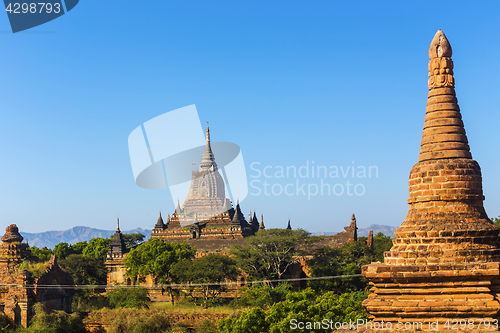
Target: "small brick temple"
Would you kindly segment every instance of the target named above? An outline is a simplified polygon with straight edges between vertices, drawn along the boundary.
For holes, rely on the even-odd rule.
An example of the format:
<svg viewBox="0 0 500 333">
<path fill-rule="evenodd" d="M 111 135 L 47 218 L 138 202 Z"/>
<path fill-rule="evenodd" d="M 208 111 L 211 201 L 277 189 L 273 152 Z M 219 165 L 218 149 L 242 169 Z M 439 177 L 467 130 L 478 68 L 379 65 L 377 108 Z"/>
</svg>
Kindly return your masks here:
<svg viewBox="0 0 500 333">
<path fill-rule="evenodd" d="M 379 328 L 386 327 L 385 332 L 413 332 L 417 331 L 442 332 L 486 332 L 499 330 L 495 322 L 499 317 L 500 304 L 498 298 L 500 287 L 500 256 L 499 229 L 488 218 L 483 207 L 482 179 L 479 164 L 472 158 L 456 97 L 451 46 L 443 32 L 439 30 L 432 40 L 429 51 L 429 89 L 425 120 L 418 163 L 412 167 L 409 178 L 409 211 L 404 223 L 396 230 L 392 249 L 385 253 L 384 263 L 373 263 L 363 267 L 363 276 L 369 280 L 372 293 L 362 304 L 370 314 L 372 323 L 384 321 L 385 326 L 377 325 L 372 326 L 366 332 L 382 332 Z M 424 326 L 420 329 L 394 329 L 397 322 L 421 322 Z M 460 320 L 468 322 L 468 326 L 452 325 Z M 393 329 L 386 329 L 391 322 Z"/>
</svg>

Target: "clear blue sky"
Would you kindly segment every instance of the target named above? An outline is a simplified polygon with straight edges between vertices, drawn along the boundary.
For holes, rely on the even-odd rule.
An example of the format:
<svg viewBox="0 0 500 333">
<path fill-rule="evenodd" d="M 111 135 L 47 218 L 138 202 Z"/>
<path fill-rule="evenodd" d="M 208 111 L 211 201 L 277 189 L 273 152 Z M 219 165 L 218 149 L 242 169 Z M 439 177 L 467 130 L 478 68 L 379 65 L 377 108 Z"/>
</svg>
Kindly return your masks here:
<svg viewBox="0 0 500 333">
<path fill-rule="evenodd" d="M 263 215 L 266 227 L 285 227 L 289 217 L 294 228 L 302 227 L 310 231 L 341 231 L 355 212 L 360 228 L 375 224 L 399 226 L 408 214 L 408 174 L 418 158 L 427 94 L 428 47 L 438 28 L 443 30 L 452 45 L 457 94 L 473 156 L 482 168 L 486 211 L 491 218 L 500 215 L 499 137 L 500 1 L 474 3 L 446 1 L 393 2 L 273 1 L 151 1 L 83 0 L 67 15 L 28 31 L 12 34 L 6 13 L 0 15 L 0 106 L 0 228 L 15 223 L 25 232 L 68 229 L 80 225 L 112 230 L 119 214 L 122 230 L 153 227 L 160 209 L 165 215 L 175 210 L 168 190 L 145 190 L 134 184 L 127 144 L 128 135 L 140 124 L 168 111 L 195 103 L 202 123 L 210 121 L 212 140 L 234 142 L 241 147 L 249 181 L 258 180 L 263 192 L 263 180 L 275 186 L 275 192 L 287 184 L 320 184 L 322 178 L 258 178 L 254 169 L 309 165 L 333 167 L 377 166 L 379 177 L 364 178 L 356 177 L 323 178 L 323 182 L 346 187 L 347 181 L 365 191 L 362 195 L 328 195 L 264 195 L 251 186 L 249 195 L 241 204 L 245 216 L 251 210 Z"/>
</svg>

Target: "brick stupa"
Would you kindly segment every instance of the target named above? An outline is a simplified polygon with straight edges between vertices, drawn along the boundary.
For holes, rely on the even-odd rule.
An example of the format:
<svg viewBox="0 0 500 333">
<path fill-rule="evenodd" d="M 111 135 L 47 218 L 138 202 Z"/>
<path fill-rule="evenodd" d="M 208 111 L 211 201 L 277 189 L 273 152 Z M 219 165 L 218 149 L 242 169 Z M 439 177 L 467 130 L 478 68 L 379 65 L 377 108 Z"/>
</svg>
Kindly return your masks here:
<svg viewBox="0 0 500 333">
<path fill-rule="evenodd" d="M 488 218 L 483 207 L 482 177 L 478 163 L 472 159 L 454 88 L 452 49 L 444 33 L 440 29 L 433 38 L 429 51 L 429 91 L 419 161 L 412 168 L 409 178 L 409 211 L 405 221 L 394 233 L 393 247 L 385 255 L 384 263 L 374 263 L 363 267 L 363 276 L 369 280 L 372 293 L 362 304 L 370 314 L 372 324 L 384 321 L 385 325 L 368 326 L 368 331 L 382 332 L 374 328 L 386 327 L 385 332 L 413 332 L 417 329 L 387 329 L 389 322 L 395 328 L 397 323 L 418 322 L 424 323 L 419 331 L 436 332 L 436 321 L 441 332 L 479 332 L 494 331 L 494 320 L 499 318 L 500 273 L 499 268 L 500 257 L 499 230 Z M 465 319 L 472 324 L 462 330 L 459 324 L 452 328 L 453 320 Z M 483 325 L 478 329 L 481 319 L 483 324 L 489 321 L 489 330 Z"/>
</svg>

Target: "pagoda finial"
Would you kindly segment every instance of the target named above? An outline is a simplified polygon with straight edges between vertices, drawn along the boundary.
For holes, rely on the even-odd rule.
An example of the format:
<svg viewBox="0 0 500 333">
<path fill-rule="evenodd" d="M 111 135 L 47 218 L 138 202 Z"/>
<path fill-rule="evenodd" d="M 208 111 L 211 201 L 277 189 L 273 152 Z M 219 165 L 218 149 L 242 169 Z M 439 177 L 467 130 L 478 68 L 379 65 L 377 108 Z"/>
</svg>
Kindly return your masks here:
<svg viewBox="0 0 500 333">
<path fill-rule="evenodd" d="M 178 198 L 177 205 L 177 206 L 175 210 L 176 213 L 179 214 L 181 213 L 180 202 L 179 204 L 179 200 Z"/>
<path fill-rule="evenodd" d="M 439 29 L 435 35 L 431 43 L 429 50 L 429 58 L 431 59 L 445 57 L 451 57 L 452 55 L 452 50 L 451 46 L 444 33 Z"/>
<path fill-rule="evenodd" d="M 117 218 L 117 227 L 116 232 L 120 232 L 119 223 L 119 218 Z"/>
<path fill-rule="evenodd" d="M 292 230 L 290 220 L 289 218 L 287 228 L 285 229 L 289 230 Z"/>
<path fill-rule="evenodd" d="M 211 148 L 209 127 L 207 122 L 207 123 L 206 143 L 204 152 L 202 156 L 201 162 L 199 166 L 199 171 L 205 171 L 209 170 L 213 171 L 217 170 L 217 164 L 216 164 L 214 155 Z"/>
<path fill-rule="evenodd" d="M 453 75 L 453 62 L 451 58 L 452 52 L 451 45 L 442 31 L 438 30 L 431 43 L 429 50 L 429 74 L 428 86 L 429 90 L 423 134 L 422 137 L 419 161 L 433 160 L 449 158 L 463 158 L 472 159 L 460 111 L 455 93 L 455 83 Z"/>
</svg>

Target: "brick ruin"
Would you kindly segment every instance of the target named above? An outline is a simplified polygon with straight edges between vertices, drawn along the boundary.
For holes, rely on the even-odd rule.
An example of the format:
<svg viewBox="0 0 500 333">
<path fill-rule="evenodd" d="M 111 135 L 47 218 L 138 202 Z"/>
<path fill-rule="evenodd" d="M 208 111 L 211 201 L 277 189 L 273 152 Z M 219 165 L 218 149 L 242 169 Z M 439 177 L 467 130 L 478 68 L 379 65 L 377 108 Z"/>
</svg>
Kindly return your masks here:
<svg viewBox="0 0 500 333">
<path fill-rule="evenodd" d="M 73 288 L 62 288 L 61 286 L 74 284 L 72 277 L 61 269 L 57 263 L 56 257 L 52 256 L 43 273 L 38 277 L 33 277 L 29 271 L 20 269 L 20 264 L 25 260 L 29 261 L 33 259 L 27 243 L 23 243 L 23 238 L 19 233 L 18 228 L 14 223 L 6 228 L 6 232 L 1 239 L 0 250 L 0 281 L 2 281 L 2 286 L 0 286 L 0 308 L 10 321 L 17 326 L 27 327 L 32 316 L 32 307 L 36 302 L 40 302 L 49 309 L 60 310 L 71 312 L 71 305 L 74 292 Z"/>
<path fill-rule="evenodd" d="M 362 304 L 370 314 L 373 325 L 365 332 L 380 331 L 392 332 L 396 329 L 386 329 L 390 323 L 395 328 L 398 322 L 421 322 L 424 326 L 418 331 L 435 331 L 468 332 L 499 331 L 494 327 L 494 320 L 499 319 L 500 304 L 498 298 L 500 290 L 500 256 L 499 229 L 489 220 L 483 207 L 482 177 L 478 163 L 472 159 L 454 88 L 452 49 L 444 33 L 439 30 L 433 38 L 429 51 L 429 89 L 425 120 L 418 163 L 412 167 L 409 178 L 409 212 L 404 222 L 396 231 L 392 249 L 385 253 L 384 263 L 374 263 L 363 267 L 363 276 L 369 280 L 372 293 Z M 464 319 L 474 327 L 458 330 L 459 326 L 452 327 L 453 319 L 458 320 Z M 415 330 L 403 330 L 399 332 L 414 332 Z"/>
</svg>

